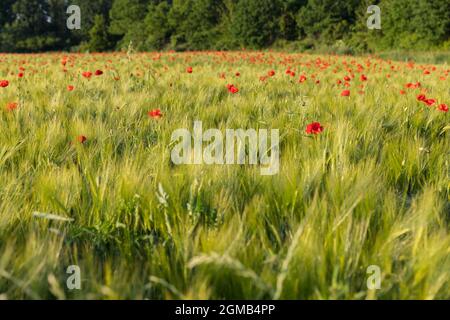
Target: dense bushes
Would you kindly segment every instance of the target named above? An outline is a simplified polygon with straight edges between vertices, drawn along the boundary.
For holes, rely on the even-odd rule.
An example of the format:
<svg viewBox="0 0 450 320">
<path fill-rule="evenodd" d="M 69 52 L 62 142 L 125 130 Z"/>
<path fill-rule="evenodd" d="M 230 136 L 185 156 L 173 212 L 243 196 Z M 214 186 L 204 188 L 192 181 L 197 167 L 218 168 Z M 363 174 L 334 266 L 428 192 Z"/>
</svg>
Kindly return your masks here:
<svg viewBox="0 0 450 320">
<path fill-rule="evenodd" d="M 0 4 L 0 51 L 80 50 L 101 51 L 127 48 L 131 43 L 137 50 L 160 50 L 164 49 L 187 50 L 262 48 L 275 45 L 303 49 L 336 48 L 355 52 L 397 49 L 425 50 L 450 47 L 450 1 L 444 0 L 249 0 L 77 0 L 76 4 L 81 7 L 82 30 L 68 30 L 65 23 L 68 16 L 65 11 L 71 0 L 2 0 Z M 367 7 L 374 4 L 381 8 L 382 30 L 369 30 L 365 24 L 368 18 Z"/>
</svg>

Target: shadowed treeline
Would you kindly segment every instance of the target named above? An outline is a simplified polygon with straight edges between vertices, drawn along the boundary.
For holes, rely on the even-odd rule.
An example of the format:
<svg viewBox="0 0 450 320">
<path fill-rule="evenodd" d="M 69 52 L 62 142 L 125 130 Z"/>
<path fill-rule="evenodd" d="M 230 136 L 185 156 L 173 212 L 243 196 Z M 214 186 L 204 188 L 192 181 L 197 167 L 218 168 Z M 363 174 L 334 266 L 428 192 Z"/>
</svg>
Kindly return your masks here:
<svg viewBox="0 0 450 320">
<path fill-rule="evenodd" d="M 131 44 L 138 50 L 198 50 L 278 47 L 293 50 L 329 51 L 347 53 L 375 52 L 395 49 L 408 50 L 440 50 L 450 48 L 450 2 L 445 0 L 245 0 L 43 0 L 1 0 L 0 5 L 0 52 L 28 52 L 62 50 L 81 51 L 108 51 L 126 48 Z M 76 5 L 80 7 L 81 29 L 72 31 L 67 28 L 67 20 L 71 14 L 65 12 L 70 5 Z M 371 5 L 378 5 L 381 10 L 381 29 L 369 30 L 366 23 L 370 15 L 366 9 Z"/>
</svg>

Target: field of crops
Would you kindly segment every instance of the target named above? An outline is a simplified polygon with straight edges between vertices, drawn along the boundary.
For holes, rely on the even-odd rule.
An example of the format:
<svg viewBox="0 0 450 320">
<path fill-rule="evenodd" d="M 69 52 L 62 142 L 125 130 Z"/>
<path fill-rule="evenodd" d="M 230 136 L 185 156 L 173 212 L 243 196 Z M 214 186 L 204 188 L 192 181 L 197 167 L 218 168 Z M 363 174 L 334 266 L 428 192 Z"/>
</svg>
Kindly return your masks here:
<svg viewBox="0 0 450 320">
<path fill-rule="evenodd" d="M 427 65 L 383 60 L 373 57 L 321 56 L 287 53 L 244 51 L 240 52 L 71 54 L 0 55 L 0 299 L 443 299 L 450 298 L 449 140 L 450 65 Z M 279 173 L 262 176 L 258 164 L 175 165 L 171 159 L 173 131 L 185 128 L 191 131 L 195 121 L 201 121 L 204 129 L 279 129 Z M 78 266 L 81 276 L 81 289 L 69 290 L 67 267 Z M 371 265 L 380 269 L 380 288 L 368 287 Z"/>
</svg>

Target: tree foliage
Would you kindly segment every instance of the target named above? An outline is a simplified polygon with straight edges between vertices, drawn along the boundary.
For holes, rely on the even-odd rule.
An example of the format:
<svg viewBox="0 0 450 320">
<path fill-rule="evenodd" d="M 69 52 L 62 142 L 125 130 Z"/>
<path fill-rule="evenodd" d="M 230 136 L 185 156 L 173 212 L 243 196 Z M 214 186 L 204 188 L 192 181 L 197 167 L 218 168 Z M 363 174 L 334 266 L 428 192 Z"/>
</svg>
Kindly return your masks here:
<svg viewBox="0 0 450 320">
<path fill-rule="evenodd" d="M 165 49 L 186 50 L 234 49 L 243 47 L 262 48 L 274 45 L 293 43 L 296 47 L 317 49 L 323 46 L 333 47 L 337 44 L 351 47 L 353 51 L 366 51 L 387 50 L 395 48 L 424 50 L 450 47 L 450 2 L 446 0 L 96 0 L 77 0 L 81 10 L 81 30 L 68 30 L 66 26 L 67 7 L 72 3 L 68 0 L 0 0 L 0 51 L 15 51 L 22 52 L 56 50 L 83 50 L 98 51 L 127 48 L 131 44 L 136 50 L 161 50 Z M 368 18 L 367 7 L 374 4 L 381 8 L 382 30 L 369 30 L 365 24 Z"/>
</svg>

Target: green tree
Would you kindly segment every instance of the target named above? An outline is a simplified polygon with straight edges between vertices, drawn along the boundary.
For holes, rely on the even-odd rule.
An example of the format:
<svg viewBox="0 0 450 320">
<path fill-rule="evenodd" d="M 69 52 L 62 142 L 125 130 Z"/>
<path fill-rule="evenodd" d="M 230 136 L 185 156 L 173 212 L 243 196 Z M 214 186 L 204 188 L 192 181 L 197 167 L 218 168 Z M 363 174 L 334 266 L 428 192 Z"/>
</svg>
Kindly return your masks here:
<svg viewBox="0 0 450 320">
<path fill-rule="evenodd" d="M 25 52 L 49 50 L 57 46 L 58 40 L 51 35 L 51 26 L 52 20 L 48 17 L 49 7 L 48 1 L 43 0 L 17 0 L 12 7 L 13 21 L 5 26 L 2 32 L 2 44 L 11 51 Z"/>
<path fill-rule="evenodd" d="M 95 23 L 96 16 L 101 15 L 104 19 L 105 24 L 107 29 L 109 26 L 109 12 L 112 6 L 113 0 L 98 0 L 94 1 L 90 0 L 78 0 L 73 2 L 80 7 L 81 13 L 81 30 L 71 30 L 70 35 L 72 42 L 81 43 L 86 43 L 89 41 L 90 33 Z M 66 0 L 67 5 L 71 2 Z"/>
<path fill-rule="evenodd" d="M 161 3 L 150 3 L 147 16 L 146 15 L 145 21 L 146 29 L 148 36 L 146 40 L 146 48 L 155 50 L 159 50 L 164 48 L 170 42 L 170 38 L 174 31 L 174 28 L 170 25 L 168 17 L 170 12 L 171 8 L 170 4 L 166 1 L 162 1 Z"/>
<path fill-rule="evenodd" d="M 289 40 L 296 40 L 299 35 L 299 30 L 296 19 L 296 15 L 300 9 L 302 7 L 307 4 L 307 0 L 279 0 L 281 8 L 281 15 L 279 21 L 279 35 L 282 39 Z"/>
<path fill-rule="evenodd" d="M 235 10 L 232 16 L 231 33 L 237 43 L 242 46 L 247 46 L 251 48 L 259 48 L 271 45 L 276 39 L 279 33 L 279 23 L 280 7 L 277 0 L 240 0 L 237 5 Z"/>
<path fill-rule="evenodd" d="M 90 52 L 98 52 L 105 51 L 111 49 L 111 44 L 110 37 L 107 31 L 107 27 L 105 19 L 103 15 L 96 15 L 94 19 L 94 24 L 89 33 L 89 40 L 87 46 Z"/>
<path fill-rule="evenodd" d="M 12 7 L 15 1 L 16 0 L 2 0 L 0 3 L 0 30 L 2 30 L 2 27 L 8 23 L 13 22 L 14 18 Z"/>
<path fill-rule="evenodd" d="M 221 18 L 221 13 L 224 9 L 222 1 L 218 0 L 194 0 L 188 13 L 187 18 L 180 26 L 182 34 L 183 33 L 187 41 L 187 45 L 188 49 L 206 50 L 215 47 L 217 41 L 220 37 L 220 31 L 218 26 Z"/>
<path fill-rule="evenodd" d="M 438 46 L 449 40 L 450 34 L 450 2 L 447 0 L 383 0 L 380 4 L 382 12 L 382 28 L 383 36 L 378 48 L 422 49 Z"/>
<path fill-rule="evenodd" d="M 300 33 L 302 37 L 306 37 L 313 40 L 317 44 L 324 43 L 328 45 L 334 44 L 337 40 L 341 40 L 349 37 L 350 31 L 356 20 L 356 8 L 358 8 L 359 0 L 308 0 L 307 6 L 302 7 L 297 16 L 297 21 Z"/>
<path fill-rule="evenodd" d="M 114 0 L 110 13 L 110 17 L 111 21 L 109 31 L 112 35 L 117 35 L 120 39 L 118 46 L 120 48 L 127 47 L 131 41 L 136 49 L 144 49 L 147 36 L 145 33 L 145 19 L 147 12 L 149 2 L 144 0 Z"/>
<path fill-rule="evenodd" d="M 168 16 L 168 22 L 174 32 L 171 36 L 170 46 L 175 49 L 180 50 L 186 50 L 188 41 L 186 31 L 186 25 L 184 22 L 187 20 L 188 16 L 192 9 L 193 0 L 173 0 L 172 3 L 171 9 Z"/>
<path fill-rule="evenodd" d="M 0 2 L 0 51 L 8 51 L 8 45 L 10 45 L 11 40 L 11 36 L 7 35 L 5 29 L 7 25 L 13 22 L 15 18 L 12 7 L 15 0 L 3 0 L 1 1 Z"/>
</svg>

